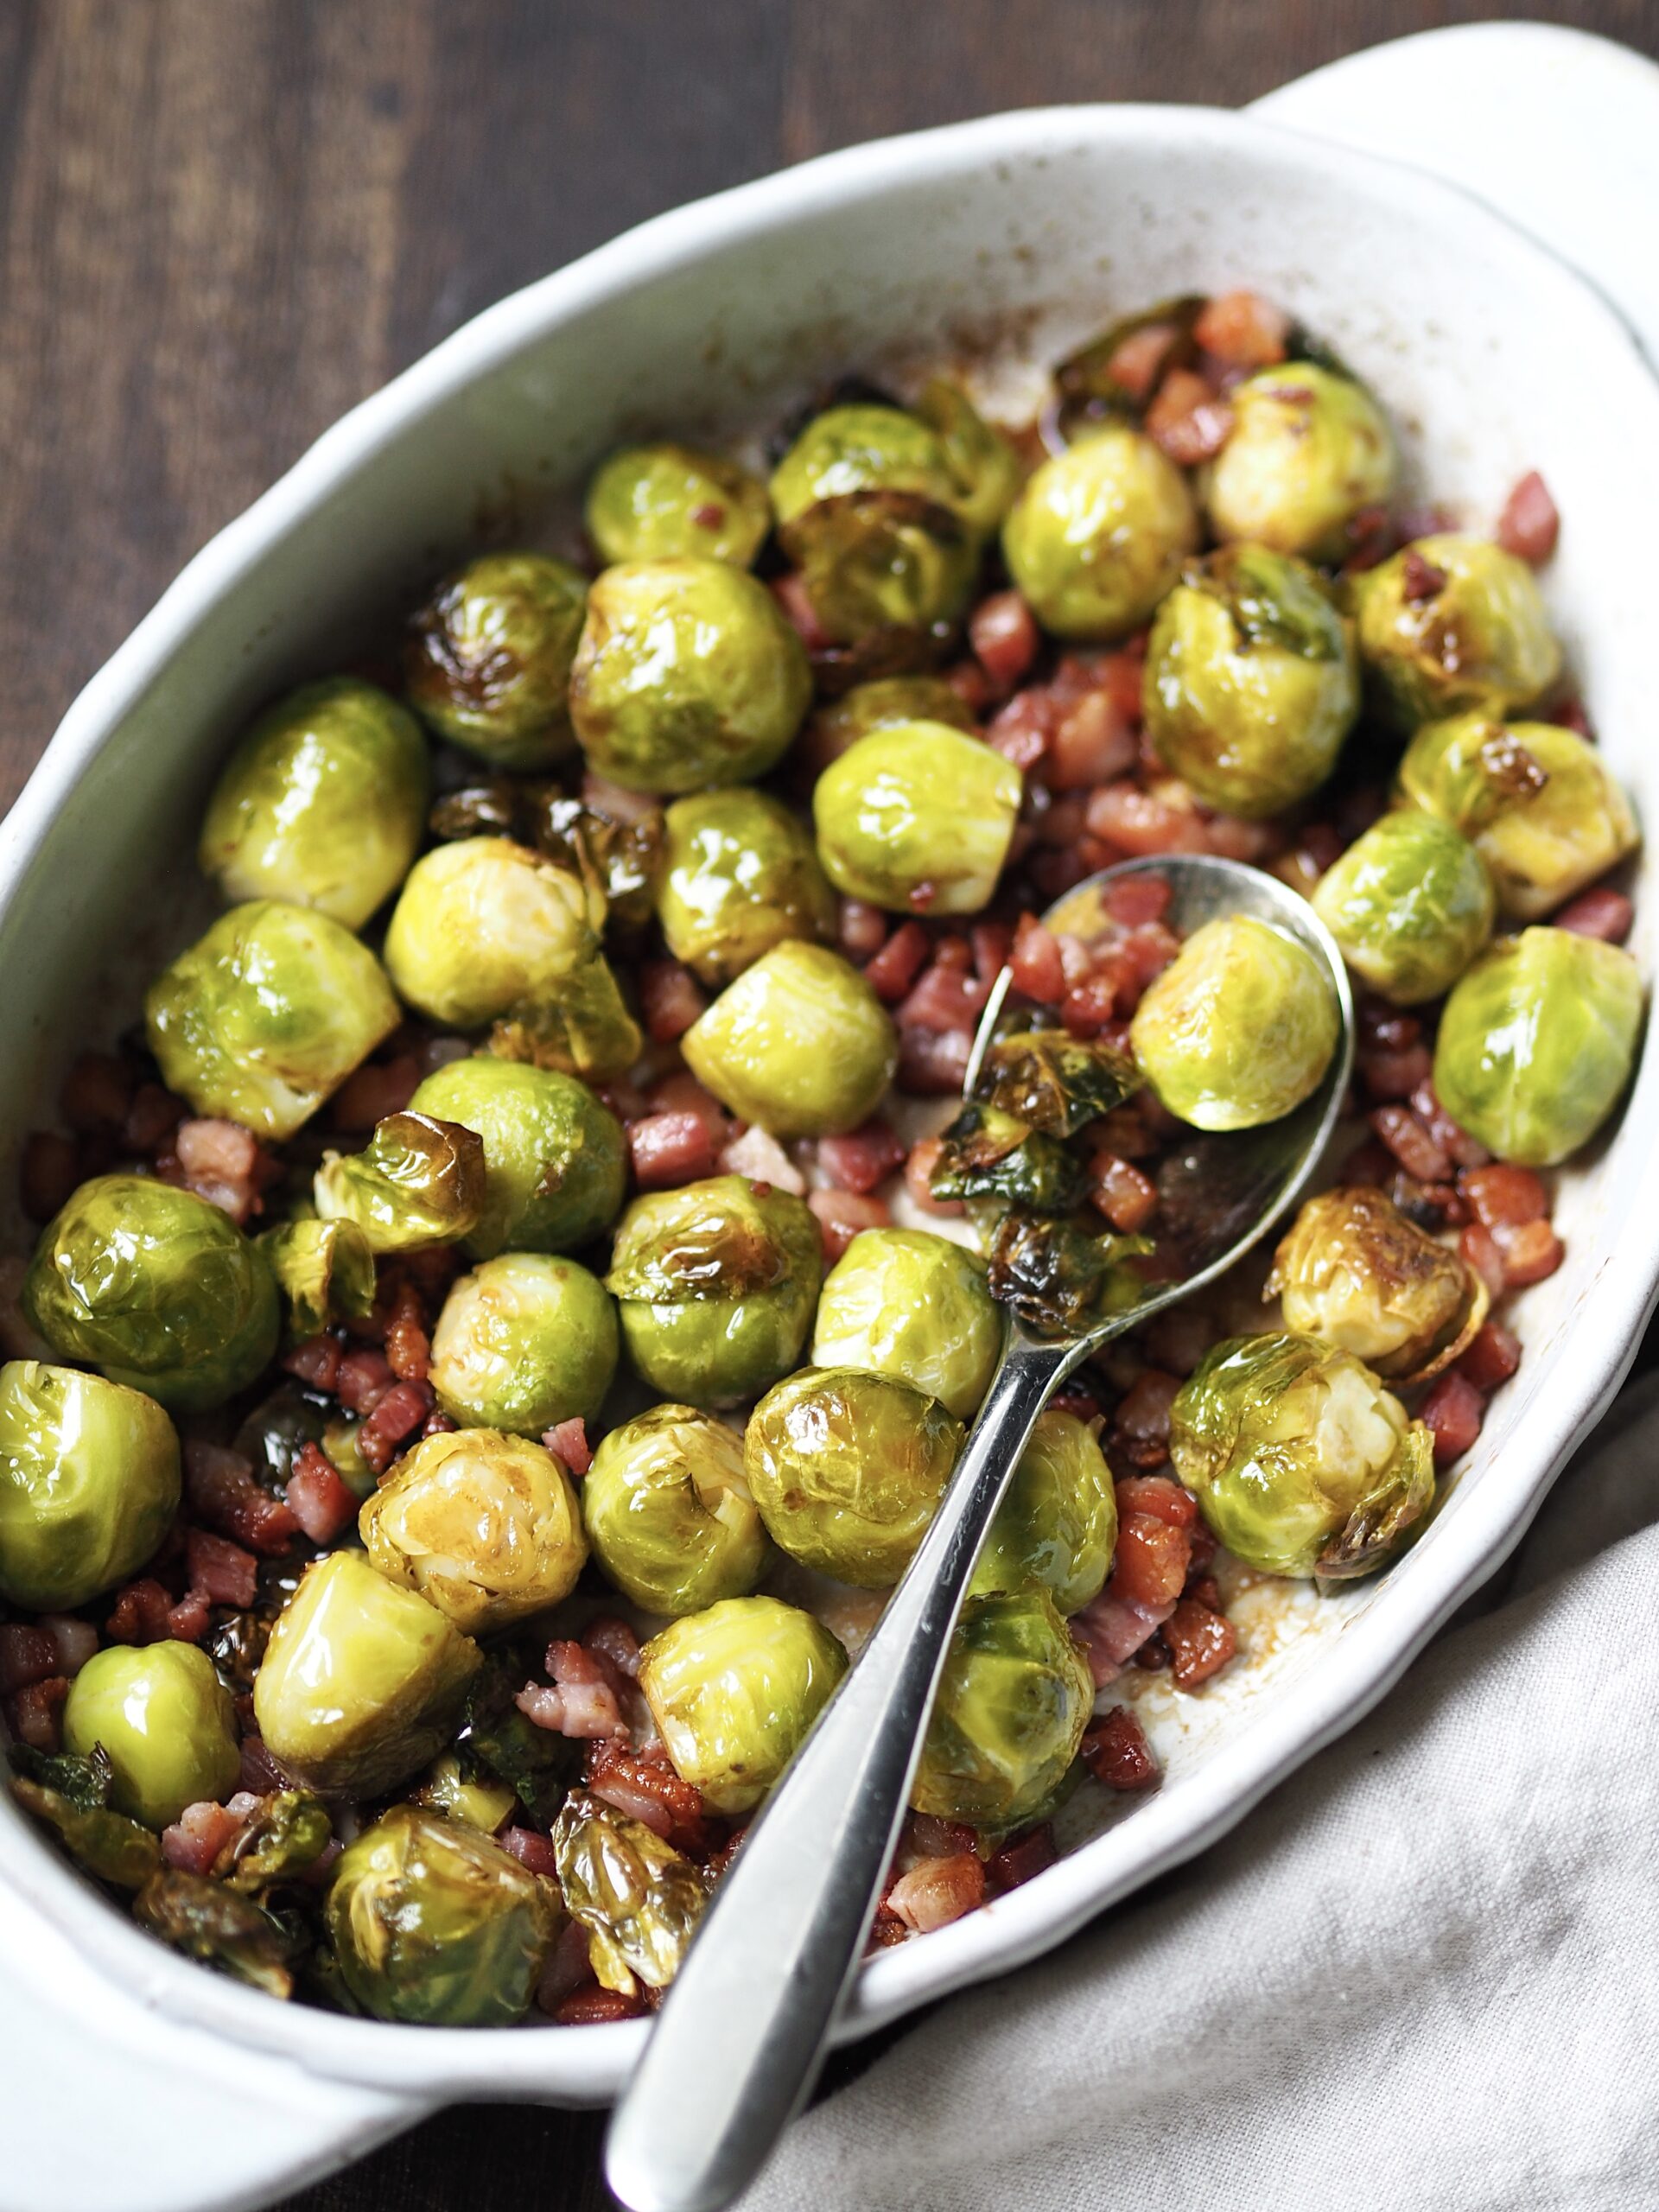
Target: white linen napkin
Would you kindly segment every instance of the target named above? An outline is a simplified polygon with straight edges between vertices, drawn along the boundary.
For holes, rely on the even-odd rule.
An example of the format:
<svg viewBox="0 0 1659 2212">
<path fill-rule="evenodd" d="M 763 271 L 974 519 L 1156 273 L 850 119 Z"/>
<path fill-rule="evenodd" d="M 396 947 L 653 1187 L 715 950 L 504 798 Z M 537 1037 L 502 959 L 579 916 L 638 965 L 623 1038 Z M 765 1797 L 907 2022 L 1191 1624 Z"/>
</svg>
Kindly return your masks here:
<svg viewBox="0 0 1659 2212">
<path fill-rule="evenodd" d="M 1346 2212 L 1651 2212 L 1659 2195 L 1659 1373 L 1633 1385 L 1555 1490 L 1500 1584 L 1446 1630 L 1373 1716 L 1300 1770 L 1224 1842 L 1038 1964 L 944 2005 L 861 2077 L 799 2121 L 742 2212 L 1211 2212 L 1331 2206 Z"/>
</svg>

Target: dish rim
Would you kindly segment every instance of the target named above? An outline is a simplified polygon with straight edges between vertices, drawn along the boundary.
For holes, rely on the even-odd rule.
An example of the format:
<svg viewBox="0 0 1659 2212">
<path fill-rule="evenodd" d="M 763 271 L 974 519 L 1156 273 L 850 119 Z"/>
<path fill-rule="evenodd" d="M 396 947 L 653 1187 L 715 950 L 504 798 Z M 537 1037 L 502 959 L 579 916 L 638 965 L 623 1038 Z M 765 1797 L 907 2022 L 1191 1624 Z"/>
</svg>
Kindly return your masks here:
<svg viewBox="0 0 1659 2212">
<path fill-rule="evenodd" d="M 1461 229 L 1460 249 L 1516 264 L 1529 285 L 1554 284 L 1564 312 L 1610 343 L 1638 379 L 1659 426 L 1659 397 L 1634 337 L 1595 287 L 1471 194 L 1413 166 L 1246 114 L 1185 105 L 1084 104 L 1021 110 L 850 147 L 658 216 L 486 309 L 325 431 L 284 475 L 206 544 L 72 704 L 0 831 L 0 914 L 15 899 L 70 791 L 195 630 L 294 527 L 341 493 L 355 474 L 451 398 L 558 327 L 710 251 L 760 238 L 880 193 L 973 167 L 1086 152 L 1104 142 L 1155 144 L 1160 156 L 1222 144 L 1255 149 L 1268 167 L 1336 173 Z M 864 1970 L 837 2036 L 847 2041 L 925 2001 L 1046 1951 L 1148 1878 L 1205 1849 L 1306 1758 L 1357 1721 L 1394 1685 L 1427 1639 L 1514 1548 L 1582 1430 L 1606 1408 L 1659 1296 L 1659 1261 L 1634 1238 L 1598 1254 L 1571 1332 L 1596 1356 L 1570 1369 L 1539 1424 L 1528 1479 L 1479 1487 L 1465 1502 L 1458 1541 L 1418 1554 L 1384 1603 L 1356 1620 L 1323 1665 L 1212 1751 L 1199 1773 L 1134 1811 L 1140 1849 L 1116 1879 L 1091 1878 L 1091 1866 L 1114 1831 L 1077 1848 L 1033 1883 L 928 1940 L 882 1953 Z M 613 2092 L 634 2062 L 646 2024 L 560 2031 L 555 2065 L 535 2040 L 372 2023 L 277 2005 L 167 1952 L 94 1895 L 42 1840 L 0 1821 L 0 1878 L 79 1948 L 99 1971 L 157 2010 L 333 2078 L 438 2099 L 450 2094 L 598 2098 Z M 1659 1200 L 1659 1148 L 1641 1171 L 1639 1200 Z"/>
</svg>

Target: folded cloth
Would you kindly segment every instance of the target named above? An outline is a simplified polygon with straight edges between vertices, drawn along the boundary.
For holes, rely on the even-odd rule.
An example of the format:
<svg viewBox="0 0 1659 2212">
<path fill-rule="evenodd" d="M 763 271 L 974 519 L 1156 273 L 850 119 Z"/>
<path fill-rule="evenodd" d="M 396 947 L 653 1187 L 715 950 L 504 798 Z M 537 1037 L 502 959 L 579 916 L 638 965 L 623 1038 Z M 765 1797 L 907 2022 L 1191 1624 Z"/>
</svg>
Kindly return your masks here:
<svg viewBox="0 0 1659 2212">
<path fill-rule="evenodd" d="M 1104 2208 L 1444 2212 L 1583 2212 L 1659 2204 L 1659 1886 L 1654 1871 L 1659 1782 L 1659 1374 L 1634 1385 L 1555 1491 L 1483 1611 L 1452 1624 L 1374 1714 L 1298 1773 L 1219 1846 L 1038 1964 L 944 2005 L 855 2082 L 807 2114 L 742 2208 L 757 2212 L 1104 2212 Z"/>
</svg>

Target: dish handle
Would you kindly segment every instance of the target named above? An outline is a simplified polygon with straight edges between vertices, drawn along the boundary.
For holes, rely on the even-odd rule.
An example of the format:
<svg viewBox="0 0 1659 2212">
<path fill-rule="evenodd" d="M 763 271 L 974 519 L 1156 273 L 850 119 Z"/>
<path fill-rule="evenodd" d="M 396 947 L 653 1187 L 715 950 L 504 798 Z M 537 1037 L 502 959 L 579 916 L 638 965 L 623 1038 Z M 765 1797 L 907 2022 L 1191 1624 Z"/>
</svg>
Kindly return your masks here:
<svg viewBox="0 0 1659 2212">
<path fill-rule="evenodd" d="M 1652 365 L 1659 366 L 1659 263 L 1643 231 L 1659 199 L 1659 67 L 1628 48 L 1590 34 L 1546 22 L 1475 22 L 1427 31 L 1331 63 L 1254 102 L 1251 111 L 1270 121 L 1431 170 L 1489 204 L 1595 284 L 1630 326 Z"/>
</svg>

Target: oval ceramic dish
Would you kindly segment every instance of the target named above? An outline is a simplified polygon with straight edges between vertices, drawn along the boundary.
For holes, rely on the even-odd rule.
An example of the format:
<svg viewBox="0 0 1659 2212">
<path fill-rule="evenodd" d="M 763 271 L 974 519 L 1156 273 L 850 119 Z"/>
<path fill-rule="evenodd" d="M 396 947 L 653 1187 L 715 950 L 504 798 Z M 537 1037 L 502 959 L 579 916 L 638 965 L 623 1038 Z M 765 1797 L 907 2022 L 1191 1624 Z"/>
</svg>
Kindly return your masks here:
<svg viewBox="0 0 1659 2212">
<path fill-rule="evenodd" d="M 1546 591 L 1611 757 L 1650 826 L 1659 822 L 1659 759 L 1651 742 L 1649 518 L 1659 485 L 1659 392 L 1624 327 L 1591 287 L 1496 215 L 1431 176 L 1261 120 L 1175 107 L 1030 111 L 851 150 L 658 219 L 490 310 L 330 431 L 285 479 L 207 548 L 76 703 L 0 836 L 0 1116 L 14 1140 L 38 1117 L 94 1006 L 130 1012 L 141 976 L 185 938 L 194 823 L 223 747 L 252 706 L 340 652 L 475 540 L 480 515 L 510 505 L 523 532 L 620 437 L 650 429 L 711 439 L 776 416 L 828 373 L 946 353 L 1001 364 L 1052 360 L 1122 308 L 1179 291 L 1249 283 L 1321 331 L 1385 398 L 1403 433 L 1410 476 L 1484 524 L 1526 467 L 1542 469 L 1567 520 Z M 613 2092 L 636 2058 L 644 2025 L 497 2034 L 395 2028 L 273 2003 L 167 1952 L 105 1904 L 0 1796 L 0 2063 L 32 2123 L 10 2152 L 9 2212 L 232 2206 L 289 2189 L 449 2098 L 599 2101 Z M 978 1914 L 872 1961 L 843 2028 L 849 2037 L 1041 1951 L 1161 1869 L 1199 1850 L 1382 1694 L 1438 1624 L 1500 1561 L 1629 1363 L 1659 1275 L 1659 1058 L 1649 1052 L 1618 1128 L 1561 1193 L 1567 1265 L 1523 1300 L 1525 1356 L 1429 1533 L 1391 1573 L 1331 1601 L 1279 1591 L 1241 1618 L 1251 1657 L 1197 1700 L 1154 1688 L 1140 1703 L 1168 1768 L 1164 1788 L 1142 1804 L 1078 1793 L 1090 1821 L 1055 1868 Z M 1509 70 L 1516 97 L 1599 127 L 1558 98 L 1563 69 L 1625 111 L 1635 161 L 1659 139 L 1659 76 L 1613 48 L 1509 28 L 1414 42 L 1348 66 L 1437 88 L 1416 114 L 1417 152 L 1433 152 L 1433 117 L 1483 111 L 1487 72 Z M 1302 129 L 1366 135 L 1343 68 L 1281 99 Z M 1638 957 L 1653 975 L 1657 900 L 1638 896 Z M 108 2152 L 89 2145 L 83 2118 L 95 2093 Z"/>
</svg>

